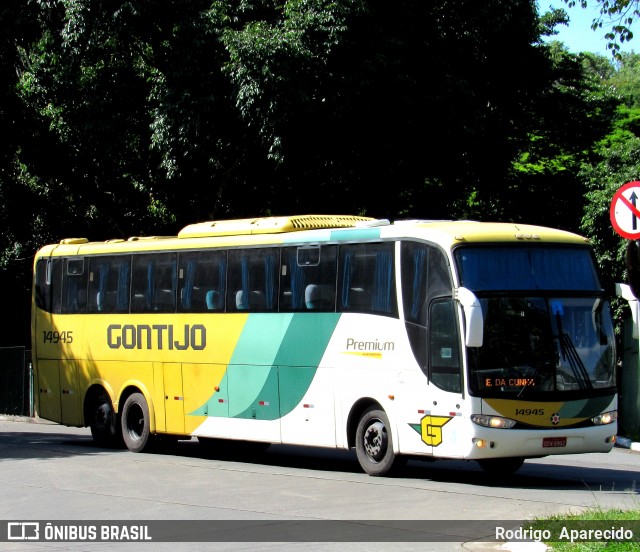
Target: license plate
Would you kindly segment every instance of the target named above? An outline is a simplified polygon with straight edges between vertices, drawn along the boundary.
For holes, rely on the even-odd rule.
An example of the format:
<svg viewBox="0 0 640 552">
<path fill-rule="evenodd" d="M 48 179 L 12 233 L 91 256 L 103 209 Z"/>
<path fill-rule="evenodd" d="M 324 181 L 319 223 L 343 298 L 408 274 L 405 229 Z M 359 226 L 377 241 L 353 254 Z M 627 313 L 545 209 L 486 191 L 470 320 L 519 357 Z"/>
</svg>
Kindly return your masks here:
<svg viewBox="0 0 640 552">
<path fill-rule="evenodd" d="M 560 447 L 565 447 L 567 442 L 567 437 L 544 437 L 542 444 L 543 448 Z"/>
</svg>

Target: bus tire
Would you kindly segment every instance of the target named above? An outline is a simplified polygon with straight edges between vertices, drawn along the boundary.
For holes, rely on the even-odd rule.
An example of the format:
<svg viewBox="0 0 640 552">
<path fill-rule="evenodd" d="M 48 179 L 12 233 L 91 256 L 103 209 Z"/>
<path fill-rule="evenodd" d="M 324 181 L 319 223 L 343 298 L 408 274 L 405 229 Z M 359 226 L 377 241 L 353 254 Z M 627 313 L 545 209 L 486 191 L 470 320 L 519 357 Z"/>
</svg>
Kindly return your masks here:
<svg viewBox="0 0 640 552">
<path fill-rule="evenodd" d="M 384 411 L 376 407 L 370 407 L 361 416 L 356 433 L 356 452 L 359 463 L 366 473 L 373 476 L 383 476 L 389 474 L 397 464 L 398 457 L 394 453 L 392 439 L 388 417 Z"/>
<path fill-rule="evenodd" d="M 134 393 L 126 399 L 121 414 L 122 434 L 125 444 L 130 451 L 135 452 L 141 452 L 146 448 L 149 443 L 150 437 L 149 411 L 147 401 L 141 393 Z"/>
<path fill-rule="evenodd" d="M 108 448 L 116 448 L 121 447 L 123 443 L 121 427 L 119 418 L 115 411 L 108 395 L 104 390 L 95 395 L 89 410 L 90 414 L 89 424 L 93 440 L 100 446 Z"/>
<path fill-rule="evenodd" d="M 485 473 L 493 477 L 498 475 L 505 476 L 513 474 L 521 468 L 525 459 L 520 457 L 511 457 L 507 458 L 502 458 L 478 460 L 478 463 Z"/>
</svg>

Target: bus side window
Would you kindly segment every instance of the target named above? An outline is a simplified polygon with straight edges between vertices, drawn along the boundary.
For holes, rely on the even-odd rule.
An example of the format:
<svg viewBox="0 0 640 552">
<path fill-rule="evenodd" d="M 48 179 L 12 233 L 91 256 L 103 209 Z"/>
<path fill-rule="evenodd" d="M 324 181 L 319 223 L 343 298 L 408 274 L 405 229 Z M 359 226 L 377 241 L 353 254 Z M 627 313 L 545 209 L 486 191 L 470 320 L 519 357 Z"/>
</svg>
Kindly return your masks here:
<svg viewBox="0 0 640 552">
<path fill-rule="evenodd" d="M 430 371 L 429 376 L 433 384 L 446 391 L 461 393 L 460 342 L 453 299 L 441 299 L 433 302 L 430 309 L 429 328 Z"/>
<path fill-rule="evenodd" d="M 281 254 L 279 308 L 280 312 L 299 311 L 305 309 L 304 297 L 305 289 L 304 274 L 298 263 L 297 247 L 287 247 L 282 249 Z"/>
<path fill-rule="evenodd" d="M 344 312 L 361 312 L 397 316 L 397 306 L 395 286 L 394 245 L 392 241 L 383 243 L 369 243 L 354 245 L 345 245 L 340 247 L 339 290 L 338 298 L 340 310 Z"/>
<path fill-rule="evenodd" d="M 47 281 L 47 270 L 50 260 L 40 259 L 37 263 L 35 271 L 35 301 L 38 308 L 48 312 L 50 312 L 50 287 Z"/>
<path fill-rule="evenodd" d="M 60 257 L 52 260 L 51 269 L 51 301 L 52 299 L 51 308 L 51 312 L 58 314 L 61 313 L 62 301 L 62 285 L 63 265 L 63 261 Z"/>
<path fill-rule="evenodd" d="M 280 280 L 280 310 L 284 312 L 289 311 L 314 311 L 335 312 L 336 272 L 336 261 L 337 249 L 335 245 L 315 246 L 283 247 Z"/>
<path fill-rule="evenodd" d="M 452 282 L 449 269 L 444 254 L 434 247 L 417 242 L 405 241 L 402 245 L 402 282 L 403 300 L 405 320 L 422 325 L 426 325 L 426 318 L 427 306 L 435 297 L 450 296 L 452 292 Z"/>
<path fill-rule="evenodd" d="M 115 255 L 113 256 L 95 257 L 90 259 L 89 266 L 88 311 L 109 313 L 118 312 L 129 312 L 129 297 L 130 281 L 131 259 L 129 255 Z"/>
<path fill-rule="evenodd" d="M 176 306 L 177 276 L 177 260 L 175 252 L 167 254 L 157 254 L 154 263 L 154 282 L 155 286 L 152 309 L 155 312 L 175 312 Z"/>
<path fill-rule="evenodd" d="M 227 311 L 242 311 L 247 310 L 257 312 L 271 312 L 277 310 L 278 285 L 277 268 L 279 261 L 279 248 L 256 248 L 252 249 L 230 250 L 229 255 L 229 274 L 227 288 Z"/>
<path fill-rule="evenodd" d="M 415 242 L 403 241 L 401 252 L 402 258 L 402 289 L 404 312 L 405 320 L 422 326 L 426 326 L 426 311 L 423 307 L 426 301 L 427 281 L 427 269 L 428 253 L 431 248 Z"/>
<path fill-rule="evenodd" d="M 65 259 L 64 263 L 63 278 L 63 292 L 62 313 L 85 313 L 87 305 L 87 272 L 85 269 L 85 259 L 81 257 L 79 258 L 73 258 Z"/>
<path fill-rule="evenodd" d="M 60 312 L 62 289 L 62 258 L 46 258 L 38 261 L 36 268 L 36 288 L 35 293 L 37 306 L 47 312 Z"/>
<path fill-rule="evenodd" d="M 177 283 L 176 253 L 158 253 L 160 254 L 139 255 L 133 256 L 132 273 L 132 299 L 131 312 L 174 312 Z"/>
<path fill-rule="evenodd" d="M 205 251 L 180 254 L 178 273 L 179 290 L 178 310 L 182 312 L 206 312 L 210 311 L 219 312 L 223 311 L 225 305 L 226 263 L 226 252 Z"/>
<path fill-rule="evenodd" d="M 337 251 L 336 246 L 316 246 L 312 247 L 297 247 L 297 264 L 304 283 L 304 307 L 308 310 L 335 312 L 336 294 L 336 259 Z"/>
<path fill-rule="evenodd" d="M 427 374 L 428 370 L 429 343 L 427 339 L 428 313 L 433 301 L 440 297 L 452 297 L 452 282 L 446 258 L 439 249 L 421 242 L 407 241 L 402 241 L 401 252 L 402 276 L 402 291 L 405 321 L 405 325 L 414 356 L 422 370 Z"/>
</svg>

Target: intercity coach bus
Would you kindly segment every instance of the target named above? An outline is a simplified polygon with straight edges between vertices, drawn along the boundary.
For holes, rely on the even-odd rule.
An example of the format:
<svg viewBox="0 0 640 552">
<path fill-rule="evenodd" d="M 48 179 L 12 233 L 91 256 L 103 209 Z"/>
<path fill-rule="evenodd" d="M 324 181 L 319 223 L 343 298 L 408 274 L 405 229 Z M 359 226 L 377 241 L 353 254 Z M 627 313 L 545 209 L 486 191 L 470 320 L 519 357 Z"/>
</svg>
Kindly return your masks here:
<svg viewBox="0 0 640 552">
<path fill-rule="evenodd" d="M 617 434 L 616 359 L 614 333 L 608 301 L 599 282 L 592 250 L 585 238 L 563 231 L 521 224 L 418 220 L 394 222 L 358 216 L 305 215 L 205 222 L 189 225 L 172 237 L 136 237 L 98 242 L 73 237 L 41 248 L 34 260 L 32 342 L 38 416 L 67 426 L 88 427 L 99 445 L 122 445 L 137 453 L 160 438 L 196 439 L 223 447 L 237 443 L 288 444 L 353 449 L 364 472 L 377 477 L 387 474 L 407 458 L 475 460 L 489 473 L 514 473 L 526 459 L 550 455 L 611 451 Z"/>
</svg>

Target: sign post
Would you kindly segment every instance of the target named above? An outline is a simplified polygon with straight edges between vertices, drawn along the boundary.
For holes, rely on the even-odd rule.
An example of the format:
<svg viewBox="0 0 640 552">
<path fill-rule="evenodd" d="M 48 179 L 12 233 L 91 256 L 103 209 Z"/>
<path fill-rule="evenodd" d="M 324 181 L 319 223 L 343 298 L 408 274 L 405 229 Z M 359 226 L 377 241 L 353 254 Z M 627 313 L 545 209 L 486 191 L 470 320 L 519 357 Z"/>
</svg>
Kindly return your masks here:
<svg viewBox="0 0 640 552">
<path fill-rule="evenodd" d="M 625 391 L 619 398 L 619 428 L 637 427 L 638 419 L 638 404 L 637 400 L 640 395 L 640 383 L 638 377 L 638 354 L 637 341 L 639 334 L 640 308 L 640 237 L 640 212 L 638 208 L 640 196 L 640 181 L 635 181 L 625 184 L 615 192 L 610 209 L 610 218 L 614 229 L 621 236 L 629 240 L 626 252 L 626 278 L 627 284 L 616 284 L 616 294 L 628 301 L 632 316 L 631 325 L 632 331 L 628 334 L 628 323 L 625 321 L 623 341 L 632 340 L 632 346 L 625 346 L 622 361 L 622 370 L 619 376 L 620 385 Z M 624 426 L 622 420 L 628 416 L 629 420 Z"/>
</svg>

